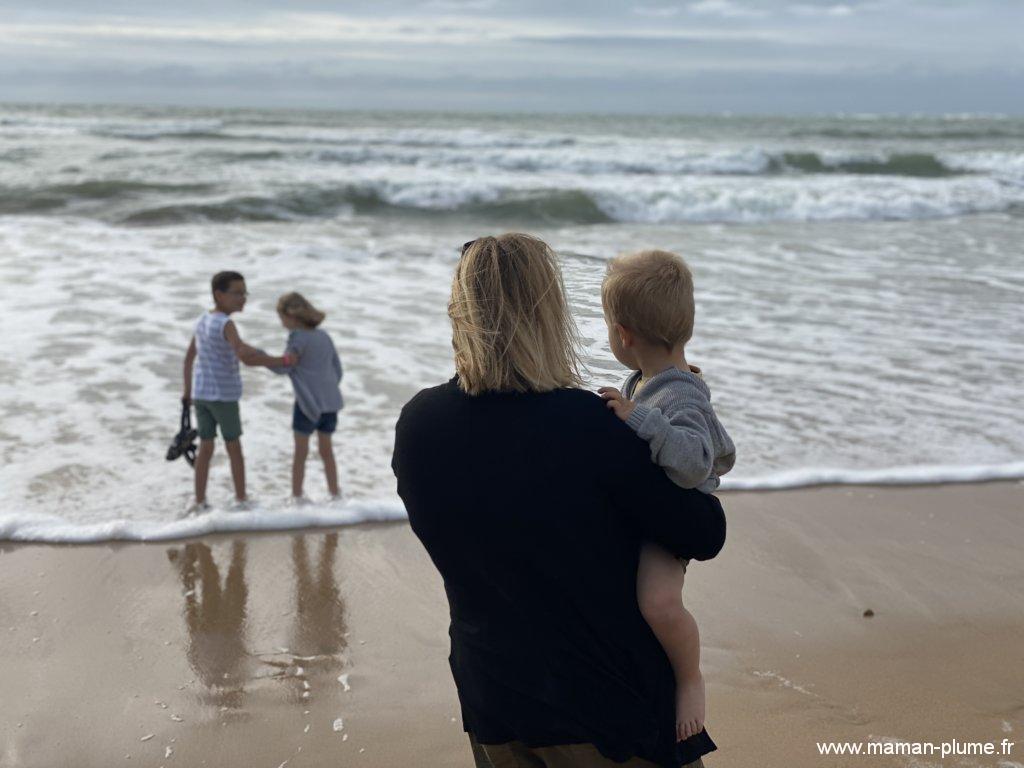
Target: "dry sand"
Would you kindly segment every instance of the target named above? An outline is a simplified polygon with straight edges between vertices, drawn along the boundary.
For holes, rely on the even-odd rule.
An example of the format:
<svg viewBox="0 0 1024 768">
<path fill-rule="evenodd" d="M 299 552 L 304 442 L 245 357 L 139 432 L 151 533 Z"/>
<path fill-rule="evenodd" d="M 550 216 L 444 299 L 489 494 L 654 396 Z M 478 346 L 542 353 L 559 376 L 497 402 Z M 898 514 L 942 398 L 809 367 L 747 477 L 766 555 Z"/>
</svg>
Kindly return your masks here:
<svg viewBox="0 0 1024 768">
<path fill-rule="evenodd" d="M 182 543 L 61 546 L 0 544 L 0 767 L 203 766 L 450 766 L 471 766 L 447 664 L 447 609 L 439 577 L 406 524 L 393 524 L 291 534 L 211 537 Z M 1024 484 L 1002 483 L 901 489 L 843 488 L 724 495 L 730 527 L 727 546 L 718 560 L 693 566 L 688 576 L 687 601 L 702 627 L 710 729 L 721 749 L 707 760 L 709 768 L 833 766 L 1012 766 L 1024 762 L 1024 742 L 1007 758 L 820 757 L 816 741 L 1024 741 Z"/>
</svg>

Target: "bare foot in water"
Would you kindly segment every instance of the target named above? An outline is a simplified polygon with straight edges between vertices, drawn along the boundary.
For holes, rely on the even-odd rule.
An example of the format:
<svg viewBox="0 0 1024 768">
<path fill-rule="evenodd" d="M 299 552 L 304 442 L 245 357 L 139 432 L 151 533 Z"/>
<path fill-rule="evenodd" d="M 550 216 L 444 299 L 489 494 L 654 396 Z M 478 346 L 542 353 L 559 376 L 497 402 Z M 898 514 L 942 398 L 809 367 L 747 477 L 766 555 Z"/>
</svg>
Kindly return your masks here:
<svg viewBox="0 0 1024 768">
<path fill-rule="evenodd" d="M 698 672 L 696 676 L 682 681 L 677 684 L 676 700 L 676 729 L 677 741 L 681 741 L 698 734 L 703 730 L 705 717 L 705 687 L 702 673 Z"/>
</svg>

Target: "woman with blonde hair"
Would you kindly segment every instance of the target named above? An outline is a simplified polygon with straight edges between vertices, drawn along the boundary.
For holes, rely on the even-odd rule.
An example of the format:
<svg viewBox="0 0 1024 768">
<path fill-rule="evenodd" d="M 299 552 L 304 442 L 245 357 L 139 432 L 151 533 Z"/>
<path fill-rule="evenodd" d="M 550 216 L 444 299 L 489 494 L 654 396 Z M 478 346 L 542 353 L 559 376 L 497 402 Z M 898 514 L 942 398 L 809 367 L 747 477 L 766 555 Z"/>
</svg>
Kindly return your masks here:
<svg viewBox="0 0 1024 768">
<path fill-rule="evenodd" d="M 449 383 L 419 392 L 403 409 L 397 425 L 393 466 L 412 527 L 443 577 L 450 606 L 451 667 L 477 768 L 508 766 L 568 767 L 700 765 L 700 757 L 716 747 L 705 732 L 676 743 L 674 678 L 670 662 L 640 613 L 635 586 L 641 541 L 655 541 L 678 556 L 703 560 L 715 556 L 724 542 L 726 520 L 715 497 L 676 487 L 650 459 L 648 446 L 611 412 L 598 396 L 582 389 L 576 335 L 555 254 L 543 241 L 521 233 L 479 238 L 465 245 L 454 276 L 449 307 L 456 373 Z"/>
<path fill-rule="evenodd" d="M 293 363 L 289 368 L 274 369 L 276 373 L 288 374 L 292 382 L 295 398 L 292 421 L 294 436 L 294 450 L 292 466 L 292 493 L 294 501 L 302 501 L 306 460 L 308 456 L 310 435 L 317 433 L 318 449 L 324 468 L 328 491 L 332 500 L 340 498 L 336 461 L 333 452 L 332 437 L 337 425 L 337 415 L 343 406 L 340 385 L 342 374 L 341 362 L 330 336 L 320 326 L 326 314 L 317 309 L 300 293 L 290 292 L 279 297 L 277 311 L 282 324 L 289 332 L 286 355 Z"/>
</svg>

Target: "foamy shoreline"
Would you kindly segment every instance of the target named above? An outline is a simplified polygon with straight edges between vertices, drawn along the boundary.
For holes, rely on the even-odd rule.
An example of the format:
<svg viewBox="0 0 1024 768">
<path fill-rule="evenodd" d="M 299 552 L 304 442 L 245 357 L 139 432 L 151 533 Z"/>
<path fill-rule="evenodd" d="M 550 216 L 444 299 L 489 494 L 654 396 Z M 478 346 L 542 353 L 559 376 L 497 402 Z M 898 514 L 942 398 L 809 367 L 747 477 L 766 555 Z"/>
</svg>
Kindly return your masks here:
<svg viewBox="0 0 1024 768">
<path fill-rule="evenodd" d="M 107 542 L 157 542 L 181 540 L 219 533 L 308 532 L 315 529 L 407 520 L 407 515 L 401 501 L 397 499 L 355 500 L 339 503 L 315 503 L 299 506 L 286 502 L 256 502 L 253 509 L 242 511 L 214 507 L 210 512 L 166 521 L 115 519 L 97 523 L 74 523 L 55 516 L 0 513 L 0 542 L 85 544 Z M 921 488 L 1006 482 L 1024 478 L 1024 461 L 1002 465 L 970 467 L 913 467 L 866 471 L 821 469 L 782 473 L 766 478 L 743 480 L 724 478 L 721 490 L 726 497 L 736 493 L 765 493 L 819 489 L 914 487 Z"/>
</svg>

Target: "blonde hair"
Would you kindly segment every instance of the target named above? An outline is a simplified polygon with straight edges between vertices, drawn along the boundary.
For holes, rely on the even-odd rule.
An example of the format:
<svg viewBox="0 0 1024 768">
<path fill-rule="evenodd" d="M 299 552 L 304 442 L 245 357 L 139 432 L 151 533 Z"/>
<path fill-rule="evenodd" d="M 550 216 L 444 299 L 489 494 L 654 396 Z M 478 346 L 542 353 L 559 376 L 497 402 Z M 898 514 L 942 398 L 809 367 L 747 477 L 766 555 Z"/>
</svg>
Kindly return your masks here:
<svg viewBox="0 0 1024 768">
<path fill-rule="evenodd" d="M 277 304 L 277 313 L 297 320 L 309 328 L 315 328 L 326 318 L 325 313 L 316 309 L 304 296 L 297 292 L 289 292 L 280 297 Z"/>
<path fill-rule="evenodd" d="M 524 234 L 508 233 L 495 237 L 482 237 L 466 245 L 454 276 L 448 312 L 452 325 L 452 340 L 460 387 L 469 394 L 476 395 L 486 391 L 541 392 L 581 385 L 580 366 L 577 348 L 578 332 L 569 310 L 561 273 L 554 253 L 543 240 Z"/>
<path fill-rule="evenodd" d="M 692 335 L 695 316 L 693 280 L 692 273 L 682 258 L 670 252 L 659 250 L 646 250 L 617 257 L 609 262 L 602 286 L 602 304 L 609 321 L 620 324 L 652 343 L 662 344 L 669 349 L 689 341 Z"/>
</svg>

